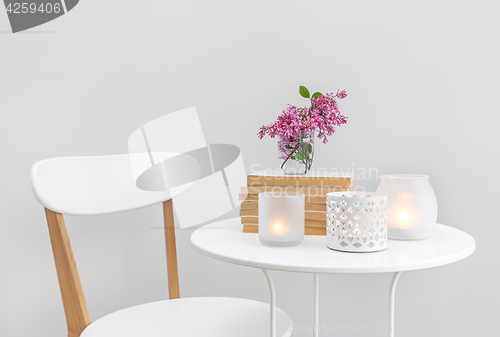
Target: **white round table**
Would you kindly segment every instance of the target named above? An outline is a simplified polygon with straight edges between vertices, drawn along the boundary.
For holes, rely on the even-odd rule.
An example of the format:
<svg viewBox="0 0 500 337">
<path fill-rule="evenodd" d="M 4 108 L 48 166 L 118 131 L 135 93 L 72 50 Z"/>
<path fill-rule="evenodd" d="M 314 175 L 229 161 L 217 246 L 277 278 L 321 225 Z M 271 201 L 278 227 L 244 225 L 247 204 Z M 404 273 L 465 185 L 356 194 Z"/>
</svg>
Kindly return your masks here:
<svg viewBox="0 0 500 337">
<path fill-rule="evenodd" d="M 394 336 L 394 297 L 396 284 L 401 272 L 435 267 L 455 262 L 465 258 L 475 251 L 475 241 L 471 236 L 457 229 L 445 225 L 437 224 L 431 237 L 423 240 L 411 241 L 389 240 L 388 249 L 379 252 L 361 253 L 351 253 L 335 251 L 327 248 L 325 236 L 305 236 L 304 242 L 300 246 L 294 247 L 275 247 L 265 246 L 260 243 L 258 234 L 248 233 L 243 233 L 239 217 L 214 223 L 200 228 L 192 234 L 191 241 L 195 249 L 203 254 L 219 260 L 246 266 L 260 268 L 264 271 L 270 288 L 271 296 L 271 319 L 274 320 L 275 296 L 273 283 L 267 270 L 314 273 L 315 277 L 315 313 L 314 318 L 315 336 L 318 336 L 319 329 L 318 314 L 318 274 L 325 273 L 373 273 L 394 272 L 390 290 L 390 336 Z"/>
</svg>

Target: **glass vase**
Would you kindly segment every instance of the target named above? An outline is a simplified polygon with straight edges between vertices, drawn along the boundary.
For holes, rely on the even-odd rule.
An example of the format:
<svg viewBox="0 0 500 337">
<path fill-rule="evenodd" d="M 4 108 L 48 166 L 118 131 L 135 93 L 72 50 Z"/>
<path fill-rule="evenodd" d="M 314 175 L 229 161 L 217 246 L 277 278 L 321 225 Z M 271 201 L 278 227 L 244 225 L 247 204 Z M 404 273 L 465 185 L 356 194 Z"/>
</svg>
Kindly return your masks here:
<svg viewBox="0 0 500 337">
<path fill-rule="evenodd" d="M 280 167 L 284 174 L 289 175 L 302 175 L 307 173 L 312 167 L 314 155 L 314 133 L 309 134 L 305 134 L 298 139 L 293 139 L 289 140 L 281 138 L 278 141 L 278 147 Z"/>
</svg>

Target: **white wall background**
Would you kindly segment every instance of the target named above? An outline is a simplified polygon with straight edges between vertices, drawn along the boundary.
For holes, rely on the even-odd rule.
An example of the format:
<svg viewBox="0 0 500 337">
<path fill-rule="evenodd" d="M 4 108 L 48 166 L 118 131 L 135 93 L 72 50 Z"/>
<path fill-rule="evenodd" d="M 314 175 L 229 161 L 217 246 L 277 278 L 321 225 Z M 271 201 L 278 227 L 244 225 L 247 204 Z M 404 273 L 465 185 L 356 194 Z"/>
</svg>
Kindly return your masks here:
<svg viewBox="0 0 500 337">
<path fill-rule="evenodd" d="M 380 173 L 429 173 L 440 204 L 439 221 L 473 234 L 478 249 L 469 259 L 440 268 L 404 273 L 398 284 L 396 326 L 398 336 L 498 336 L 500 331 L 498 239 L 499 159 L 500 25 L 497 1 L 225 1 L 177 1 L 83 0 L 68 15 L 24 33 L 10 34 L 6 13 L 0 8 L 0 209 L 0 336 L 65 336 L 65 322 L 43 210 L 31 193 L 28 170 L 35 161 L 56 156 L 126 153 L 128 135 L 139 126 L 161 115 L 196 104 L 208 142 L 229 142 L 242 148 L 246 165 L 276 166 L 275 140 L 257 140 L 258 126 L 272 121 L 287 103 L 306 104 L 297 94 L 299 84 L 321 92 L 346 88 L 350 95 L 340 106 L 350 121 L 325 145 L 318 145 L 315 167 L 340 168 L 377 168 Z M 167 297 L 163 238 L 160 206 L 134 212 L 80 219 L 68 216 L 67 223 L 91 315 L 94 320 L 119 308 Z M 387 326 L 389 274 L 366 275 L 328 275 L 321 277 L 321 320 L 341 329 L 360 323 L 375 328 L 372 332 L 351 335 L 382 336 L 376 330 Z M 190 231 L 178 231 L 181 288 L 182 296 L 216 295 L 268 300 L 267 286 L 261 271 L 212 260 L 194 252 L 189 243 Z M 309 329 L 312 318 L 312 275 L 275 272 L 279 304 L 302 329 Z M 374 190 L 379 183 L 375 178 L 356 183 Z"/>
</svg>

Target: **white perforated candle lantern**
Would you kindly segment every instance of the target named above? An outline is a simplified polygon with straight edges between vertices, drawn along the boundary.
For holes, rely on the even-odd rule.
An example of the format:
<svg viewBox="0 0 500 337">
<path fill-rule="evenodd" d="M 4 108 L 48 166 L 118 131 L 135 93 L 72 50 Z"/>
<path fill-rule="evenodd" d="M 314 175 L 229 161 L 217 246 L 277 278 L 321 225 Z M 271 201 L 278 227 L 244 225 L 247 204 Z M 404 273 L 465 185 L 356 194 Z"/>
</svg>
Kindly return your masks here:
<svg viewBox="0 0 500 337">
<path fill-rule="evenodd" d="M 348 252 L 373 252 L 383 250 L 387 248 L 387 195 L 374 192 L 333 192 L 327 194 L 327 247 L 336 250 Z"/>
<path fill-rule="evenodd" d="M 424 175 L 399 174 L 381 176 L 381 182 L 376 192 L 387 194 L 388 200 L 388 234 L 389 238 L 394 239 L 411 240 L 424 239 L 430 236 L 437 220 L 438 207 L 436 198 L 433 189 L 428 180 L 430 176 Z"/>
<path fill-rule="evenodd" d="M 260 193 L 258 197 L 258 216 L 259 238 L 262 244 L 271 246 L 282 247 L 296 246 L 301 244 L 304 238 L 305 220 L 304 221 L 305 209 L 305 198 L 303 193 L 287 193 L 283 192 L 270 192 Z"/>
</svg>

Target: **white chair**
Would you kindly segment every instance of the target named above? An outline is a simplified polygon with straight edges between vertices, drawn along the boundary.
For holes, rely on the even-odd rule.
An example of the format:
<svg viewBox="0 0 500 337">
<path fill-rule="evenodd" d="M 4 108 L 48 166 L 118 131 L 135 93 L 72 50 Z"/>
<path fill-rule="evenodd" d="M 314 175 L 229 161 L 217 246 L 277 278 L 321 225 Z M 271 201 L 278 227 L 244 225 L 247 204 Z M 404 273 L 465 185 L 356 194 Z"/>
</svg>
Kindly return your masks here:
<svg viewBox="0 0 500 337">
<path fill-rule="evenodd" d="M 169 192 L 158 192 L 144 191 L 137 188 L 130 168 L 129 155 L 115 155 L 111 156 L 54 158 L 38 162 L 32 168 L 31 177 L 34 194 L 45 209 L 48 226 L 67 324 L 69 337 L 188 337 L 208 336 L 225 337 L 253 337 L 270 336 L 270 308 L 268 304 L 247 299 L 206 297 L 194 298 L 179 298 L 179 289 L 172 203 Z M 85 299 L 63 217 L 63 214 L 76 215 L 91 215 L 106 214 L 137 209 L 161 202 L 163 203 L 170 299 L 127 308 L 103 317 L 91 323 Z M 291 320 L 285 312 L 277 308 L 276 315 L 277 319 L 276 336 L 290 336 Z"/>
</svg>

